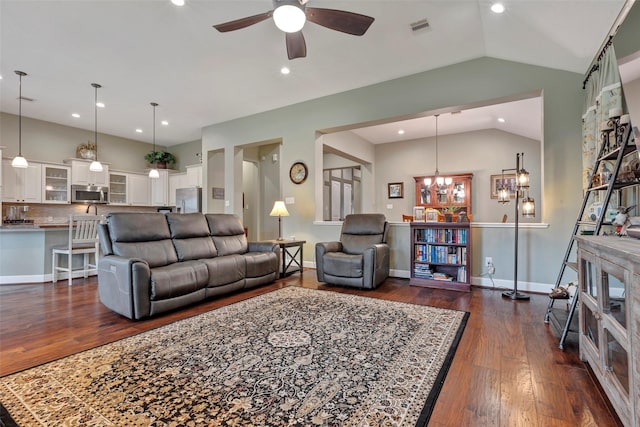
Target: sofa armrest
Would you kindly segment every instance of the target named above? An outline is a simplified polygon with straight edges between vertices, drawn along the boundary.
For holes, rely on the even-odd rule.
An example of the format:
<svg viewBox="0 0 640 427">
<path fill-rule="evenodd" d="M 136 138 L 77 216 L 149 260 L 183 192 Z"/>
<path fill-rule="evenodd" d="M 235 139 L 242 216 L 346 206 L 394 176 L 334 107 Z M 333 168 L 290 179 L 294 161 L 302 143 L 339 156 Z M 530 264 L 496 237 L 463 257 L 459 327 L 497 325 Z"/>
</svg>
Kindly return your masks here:
<svg viewBox="0 0 640 427">
<path fill-rule="evenodd" d="M 248 252 L 279 252 L 278 250 L 279 246 L 275 243 L 270 241 L 260 241 L 256 242 L 248 242 Z"/>
<path fill-rule="evenodd" d="M 389 258 L 390 250 L 387 243 L 373 245 L 365 249 L 363 253 L 363 288 L 373 289 L 376 288 L 379 284 L 387 278 L 389 274 Z"/>
<path fill-rule="evenodd" d="M 100 258 L 98 265 L 98 289 L 101 302 L 110 309 L 130 319 L 139 319 L 150 315 L 150 268 L 146 261 L 136 258 L 128 258 L 112 255 Z"/>
<path fill-rule="evenodd" d="M 342 252 L 342 243 L 338 241 L 332 242 L 320 242 L 316 243 L 315 250 L 315 258 L 317 278 L 319 282 L 324 282 L 324 278 L 323 257 L 325 253 L 334 252 Z"/>
</svg>

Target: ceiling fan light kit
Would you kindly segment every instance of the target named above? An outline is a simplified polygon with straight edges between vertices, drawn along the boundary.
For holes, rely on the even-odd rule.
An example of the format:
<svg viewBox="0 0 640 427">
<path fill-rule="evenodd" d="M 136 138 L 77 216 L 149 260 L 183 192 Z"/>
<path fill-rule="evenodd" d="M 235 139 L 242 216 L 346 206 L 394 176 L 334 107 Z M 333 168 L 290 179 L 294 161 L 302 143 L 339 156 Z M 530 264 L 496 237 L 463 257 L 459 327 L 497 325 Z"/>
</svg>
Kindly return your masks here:
<svg viewBox="0 0 640 427">
<path fill-rule="evenodd" d="M 273 10 L 259 14 L 219 24 L 212 26 L 220 32 L 226 32 L 238 30 L 258 23 L 272 17 L 277 27 L 286 33 L 285 37 L 288 57 L 290 60 L 298 58 L 306 57 L 306 43 L 301 30 L 307 20 L 324 27 L 351 35 L 362 36 L 374 21 L 374 18 L 356 13 L 340 10 L 306 7 L 307 0 L 273 0 Z"/>
<path fill-rule="evenodd" d="M 288 33 L 294 33 L 300 31 L 303 27 L 306 21 L 306 15 L 302 8 L 303 6 L 296 0 L 292 0 L 288 1 L 274 1 L 273 19 L 276 26 L 282 31 Z"/>
</svg>

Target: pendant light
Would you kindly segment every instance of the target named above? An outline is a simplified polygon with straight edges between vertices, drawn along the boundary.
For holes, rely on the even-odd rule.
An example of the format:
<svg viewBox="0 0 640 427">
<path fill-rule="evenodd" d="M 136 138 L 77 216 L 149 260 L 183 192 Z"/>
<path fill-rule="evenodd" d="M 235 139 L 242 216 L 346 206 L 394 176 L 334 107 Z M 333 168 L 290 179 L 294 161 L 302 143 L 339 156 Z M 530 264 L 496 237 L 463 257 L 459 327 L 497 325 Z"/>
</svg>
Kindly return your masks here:
<svg viewBox="0 0 640 427">
<path fill-rule="evenodd" d="M 441 177 L 438 168 L 438 121 L 439 113 L 434 116 L 436 121 L 435 130 L 436 164 L 434 180 L 436 185 L 438 186 L 438 190 L 446 192 L 446 188 L 442 188 L 445 186 L 449 186 L 452 182 L 452 178 L 448 177 Z M 426 186 L 431 186 L 432 182 L 431 178 L 425 178 L 424 182 Z"/>
<path fill-rule="evenodd" d="M 155 115 L 158 104 L 154 102 L 149 103 L 153 108 L 153 149 L 152 153 L 154 153 L 154 160 L 155 158 L 156 147 L 155 140 L 155 129 L 156 119 Z M 149 178 L 155 179 L 159 178 L 159 173 L 157 169 L 157 161 L 154 161 L 153 167 L 149 172 Z"/>
<path fill-rule="evenodd" d="M 97 103 L 97 94 L 98 88 L 101 88 L 101 85 L 96 83 L 92 83 L 91 86 L 94 87 L 95 92 L 94 111 L 95 111 L 94 118 L 94 134 L 95 154 L 95 158 L 90 165 L 89 170 L 95 172 L 102 172 L 103 168 L 102 164 L 98 160 L 98 144 L 97 121 L 97 112 L 98 108 Z"/>
<path fill-rule="evenodd" d="M 21 111 L 22 99 L 21 89 L 22 85 L 22 77 L 28 75 L 24 72 L 15 70 L 15 72 L 19 77 L 19 133 L 18 138 L 19 150 L 18 154 L 12 161 L 12 167 L 17 168 L 27 168 L 28 164 L 27 160 L 22 156 L 21 149 L 21 136 L 22 124 L 21 126 L 22 115 Z"/>
</svg>

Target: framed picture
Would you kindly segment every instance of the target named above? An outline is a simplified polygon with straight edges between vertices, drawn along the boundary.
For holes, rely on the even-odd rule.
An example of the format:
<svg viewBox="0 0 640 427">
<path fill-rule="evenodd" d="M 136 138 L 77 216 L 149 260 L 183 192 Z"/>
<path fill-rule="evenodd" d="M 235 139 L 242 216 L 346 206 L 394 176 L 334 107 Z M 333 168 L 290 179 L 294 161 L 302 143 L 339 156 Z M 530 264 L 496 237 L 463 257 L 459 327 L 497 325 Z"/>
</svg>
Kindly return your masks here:
<svg viewBox="0 0 640 427">
<path fill-rule="evenodd" d="M 428 209 L 426 210 L 425 211 L 425 221 L 428 222 L 438 222 L 438 211 L 435 209 Z"/>
<path fill-rule="evenodd" d="M 402 182 L 399 182 L 395 183 L 388 183 L 388 198 L 403 198 L 403 184 Z"/>
<path fill-rule="evenodd" d="M 498 191 L 504 183 L 509 191 L 509 199 L 516 199 L 516 174 L 499 174 L 497 175 L 491 175 L 490 179 L 491 185 L 491 199 L 498 199 Z"/>
<path fill-rule="evenodd" d="M 425 208 L 420 206 L 417 206 L 413 208 L 413 214 L 414 218 L 413 221 L 416 222 L 424 222 L 425 220 Z"/>
</svg>

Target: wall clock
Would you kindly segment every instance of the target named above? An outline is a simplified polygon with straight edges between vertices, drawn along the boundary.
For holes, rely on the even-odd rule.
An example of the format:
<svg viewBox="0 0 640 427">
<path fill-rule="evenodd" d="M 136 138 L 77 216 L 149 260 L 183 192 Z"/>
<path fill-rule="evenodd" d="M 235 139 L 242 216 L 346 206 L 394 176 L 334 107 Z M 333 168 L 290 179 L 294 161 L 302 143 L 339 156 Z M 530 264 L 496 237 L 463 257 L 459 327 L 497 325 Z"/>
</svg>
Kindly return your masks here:
<svg viewBox="0 0 640 427">
<path fill-rule="evenodd" d="M 308 170 L 306 164 L 302 162 L 295 162 L 291 167 L 289 172 L 291 181 L 296 184 L 302 184 L 306 179 L 308 175 Z"/>
</svg>

